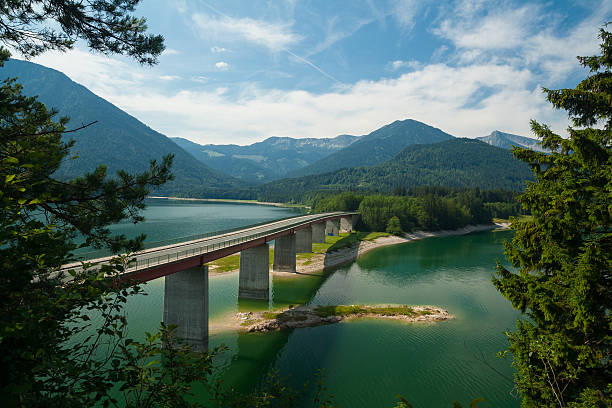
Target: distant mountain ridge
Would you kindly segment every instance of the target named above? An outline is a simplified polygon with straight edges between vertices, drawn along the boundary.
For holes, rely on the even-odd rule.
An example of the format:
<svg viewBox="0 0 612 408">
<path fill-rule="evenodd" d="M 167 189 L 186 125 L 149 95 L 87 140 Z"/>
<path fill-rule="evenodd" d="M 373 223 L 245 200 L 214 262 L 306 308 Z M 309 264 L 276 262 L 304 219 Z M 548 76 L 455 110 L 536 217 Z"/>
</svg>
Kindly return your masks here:
<svg viewBox="0 0 612 408">
<path fill-rule="evenodd" d="M 349 146 L 310 165 L 287 174 L 288 177 L 298 177 L 308 175 L 328 173 L 343 168 L 359 166 L 373 166 L 384 162 L 394 157 L 400 151 L 411 144 L 429 144 L 451 139 L 454 137 L 436 128 L 415 120 L 409 119 L 403 121 L 398 120 L 382 127 L 360 138 Z"/>
<path fill-rule="evenodd" d="M 264 140 L 247 146 L 231 145 L 201 145 L 182 138 L 172 138 L 173 141 L 203 163 L 219 171 L 237 178 L 254 182 L 265 182 L 285 177 L 289 172 L 308 165 L 348 146 L 358 140 L 358 136 L 341 135 L 333 138 L 309 138 L 301 139 L 286 137 L 271 137 Z"/>
<path fill-rule="evenodd" d="M 486 136 L 476 138 L 476 139 L 497 147 L 508 149 L 512 149 L 513 146 L 528 148 L 537 151 L 545 152 L 547 150 L 542 147 L 537 139 L 516 135 L 495 130 Z"/>
<path fill-rule="evenodd" d="M 172 171 L 176 178 L 162 187 L 160 192 L 183 194 L 195 186 L 205 186 L 212 189 L 241 187 L 246 183 L 219 173 L 202 164 L 165 136 L 155 131 L 125 112 L 91 92 L 85 87 L 73 81 L 63 73 L 34 63 L 13 59 L 6 62 L 4 67 L 0 68 L 0 78 L 18 77 L 18 83 L 22 84 L 24 94 L 38 97 L 49 109 L 54 108 L 59 112 L 57 117 L 67 116 L 71 118 L 68 128 L 74 128 L 86 123 L 99 121 L 95 124 L 80 131 L 66 135 L 66 139 L 74 139 L 76 143 L 71 152 L 79 157 L 74 160 L 67 160 L 55 175 L 64 179 L 76 177 L 93 170 L 100 164 L 105 164 L 111 177 L 120 169 L 133 173 L 148 169 L 149 161 L 171 153 L 175 156 Z"/>
</svg>

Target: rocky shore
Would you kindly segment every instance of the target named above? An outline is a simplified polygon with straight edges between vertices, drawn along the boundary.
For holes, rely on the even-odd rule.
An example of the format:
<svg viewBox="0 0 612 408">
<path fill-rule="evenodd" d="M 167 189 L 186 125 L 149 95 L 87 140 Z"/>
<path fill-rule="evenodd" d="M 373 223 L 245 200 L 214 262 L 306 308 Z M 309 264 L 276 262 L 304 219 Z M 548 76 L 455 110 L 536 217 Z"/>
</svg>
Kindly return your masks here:
<svg viewBox="0 0 612 408">
<path fill-rule="evenodd" d="M 248 332 L 261 332 L 318 326 L 336 323 L 347 319 L 368 318 L 378 318 L 400 320 L 408 322 L 437 322 L 447 320 L 453 317 L 448 311 L 434 306 L 360 305 L 339 305 L 337 306 L 302 306 L 274 312 L 245 312 L 237 313 L 236 317 L 240 324 L 240 328 Z"/>
</svg>

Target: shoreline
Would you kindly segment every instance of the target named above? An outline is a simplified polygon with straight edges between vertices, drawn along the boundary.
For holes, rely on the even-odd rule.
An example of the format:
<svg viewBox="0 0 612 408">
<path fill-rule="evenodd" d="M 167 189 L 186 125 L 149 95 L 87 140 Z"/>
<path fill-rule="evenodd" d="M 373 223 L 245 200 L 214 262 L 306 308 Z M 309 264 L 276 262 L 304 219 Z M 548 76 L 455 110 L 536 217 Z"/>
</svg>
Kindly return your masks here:
<svg viewBox="0 0 612 408">
<path fill-rule="evenodd" d="M 148 196 L 145 198 L 154 199 L 161 199 L 183 201 L 193 201 L 216 202 L 224 203 L 245 204 L 249 204 L 270 206 L 286 208 L 303 208 L 310 209 L 310 206 L 270 202 L 263 202 L 255 200 L 224 199 L 206 198 L 188 198 L 184 197 L 164 196 Z"/>
<path fill-rule="evenodd" d="M 304 261 L 296 260 L 296 273 L 269 271 L 273 275 L 288 278 L 294 278 L 305 275 L 316 275 L 326 270 L 354 260 L 363 255 L 375 249 L 414 241 L 427 238 L 465 235 L 470 233 L 491 230 L 502 230 L 509 229 L 509 225 L 505 224 L 495 224 L 489 224 L 471 225 L 455 230 L 427 231 L 418 231 L 410 233 L 405 233 L 403 237 L 393 236 L 379 237 L 371 241 L 360 241 L 358 246 L 341 249 L 333 252 L 322 254 L 316 254 Z M 240 269 L 234 269 L 229 271 L 217 272 L 213 270 L 209 270 L 209 278 L 218 277 L 238 273 Z"/>
</svg>

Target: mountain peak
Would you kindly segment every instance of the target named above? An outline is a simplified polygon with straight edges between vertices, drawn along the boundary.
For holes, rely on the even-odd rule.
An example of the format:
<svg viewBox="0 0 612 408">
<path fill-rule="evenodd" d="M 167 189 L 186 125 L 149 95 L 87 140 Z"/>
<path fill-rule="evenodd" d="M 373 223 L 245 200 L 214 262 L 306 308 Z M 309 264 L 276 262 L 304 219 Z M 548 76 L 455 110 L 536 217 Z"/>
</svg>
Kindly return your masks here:
<svg viewBox="0 0 612 408">
<path fill-rule="evenodd" d="M 493 130 L 488 136 L 478 137 L 476 139 L 497 147 L 500 147 L 506 149 L 511 149 L 515 146 L 519 147 L 528 148 L 536 151 L 545 152 L 547 149 L 542 148 L 537 139 L 517 135 L 503 132 L 498 130 Z"/>
</svg>

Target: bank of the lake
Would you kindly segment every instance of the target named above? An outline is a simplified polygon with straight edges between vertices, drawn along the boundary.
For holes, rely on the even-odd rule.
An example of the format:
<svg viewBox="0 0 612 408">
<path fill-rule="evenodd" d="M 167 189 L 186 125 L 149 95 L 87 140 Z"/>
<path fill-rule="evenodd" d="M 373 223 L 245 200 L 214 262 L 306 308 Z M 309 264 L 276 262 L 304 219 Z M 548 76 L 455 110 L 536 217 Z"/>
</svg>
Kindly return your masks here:
<svg viewBox="0 0 612 408">
<path fill-rule="evenodd" d="M 289 208 L 298 208 L 309 209 L 310 207 L 305 205 L 299 204 L 293 204 L 273 202 L 269 202 L 253 200 L 229 199 L 203 198 L 180 197 L 170 196 L 149 196 L 148 199 L 161 199 L 175 201 L 207 202 L 212 203 L 244 204 L 248 204 L 269 206 Z"/>
</svg>

